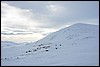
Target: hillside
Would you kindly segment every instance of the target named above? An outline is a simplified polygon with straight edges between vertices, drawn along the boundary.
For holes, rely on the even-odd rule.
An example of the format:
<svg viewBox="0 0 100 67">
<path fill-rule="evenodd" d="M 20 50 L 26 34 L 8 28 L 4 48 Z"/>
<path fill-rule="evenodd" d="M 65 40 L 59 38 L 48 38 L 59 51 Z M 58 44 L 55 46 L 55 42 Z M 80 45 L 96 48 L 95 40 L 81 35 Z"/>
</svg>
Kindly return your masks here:
<svg viewBox="0 0 100 67">
<path fill-rule="evenodd" d="M 98 66 L 99 64 L 99 26 L 95 25 L 86 24 L 78 23 L 79 24 L 75 24 L 69 27 L 64 28 L 51 34 L 36 42 L 32 43 L 25 44 L 21 44 L 20 46 L 5 47 L 1 48 L 1 65 L 4 66 Z"/>
</svg>

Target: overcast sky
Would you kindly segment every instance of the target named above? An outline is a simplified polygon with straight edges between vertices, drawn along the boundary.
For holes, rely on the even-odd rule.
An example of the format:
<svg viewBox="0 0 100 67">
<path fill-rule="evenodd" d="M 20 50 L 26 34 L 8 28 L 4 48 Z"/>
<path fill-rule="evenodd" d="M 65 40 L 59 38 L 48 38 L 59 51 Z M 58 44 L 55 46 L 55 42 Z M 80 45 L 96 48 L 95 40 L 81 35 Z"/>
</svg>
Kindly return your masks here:
<svg viewBox="0 0 100 67">
<path fill-rule="evenodd" d="M 1 30 L 2 40 L 6 40 L 18 42 L 31 41 L 35 41 L 42 38 L 50 33 L 54 32 L 60 29 L 71 25 L 77 23 L 85 23 L 99 25 L 99 1 L 2 1 L 1 4 Z"/>
</svg>

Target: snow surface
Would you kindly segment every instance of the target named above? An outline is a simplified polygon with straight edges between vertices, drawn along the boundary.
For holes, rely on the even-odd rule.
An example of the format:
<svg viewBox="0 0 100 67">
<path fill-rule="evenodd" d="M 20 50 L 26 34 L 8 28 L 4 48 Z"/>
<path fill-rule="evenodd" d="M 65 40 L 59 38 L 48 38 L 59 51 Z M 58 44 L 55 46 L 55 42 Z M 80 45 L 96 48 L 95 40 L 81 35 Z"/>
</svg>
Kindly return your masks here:
<svg viewBox="0 0 100 67">
<path fill-rule="evenodd" d="M 51 34 L 47 36 L 40 40 L 33 43 L 29 43 L 23 44 L 7 47 L 8 46 L 2 47 L 1 48 L 1 65 L 4 66 L 99 66 L 99 26 L 95 25 L 86 24 L 78 23 L 66 28 L 62 29 Z"/>
</svg>

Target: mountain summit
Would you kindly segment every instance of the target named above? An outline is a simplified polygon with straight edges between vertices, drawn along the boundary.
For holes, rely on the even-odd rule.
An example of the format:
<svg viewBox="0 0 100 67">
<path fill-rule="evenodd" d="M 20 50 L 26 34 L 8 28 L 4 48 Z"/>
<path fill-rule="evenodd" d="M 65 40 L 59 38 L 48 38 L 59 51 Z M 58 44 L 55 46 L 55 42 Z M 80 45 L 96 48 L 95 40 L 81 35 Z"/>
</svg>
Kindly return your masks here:
<svg viewBox="0 0 100 67">
<path fill-rule="evenodd" d="M 100 35 L 99 34 L 99 26 L 97 25 L 86 24 L 80 23 L 76 23 L 78 24 L 75 24 L 71 26 L 64 28 L 49 35 L 38 41 L 48 42 L 53 41 L 65 40 L 72 39 L 72 38 L 75 39 L 79 37 L 93 36 L 95 36 L 96 33 L 97 35 L 96 36 Z"/>
</svg>

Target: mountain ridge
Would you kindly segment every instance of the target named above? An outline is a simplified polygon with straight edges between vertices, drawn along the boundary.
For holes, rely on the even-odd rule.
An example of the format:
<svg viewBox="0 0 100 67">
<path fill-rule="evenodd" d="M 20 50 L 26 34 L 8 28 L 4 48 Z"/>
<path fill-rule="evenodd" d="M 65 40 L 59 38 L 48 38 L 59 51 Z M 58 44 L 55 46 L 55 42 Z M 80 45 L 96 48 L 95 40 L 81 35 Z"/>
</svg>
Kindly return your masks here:
<svg viewBox="0 0 100 67">
<path fill-rule="evenodd" d="M 62 32 L 62 34 L 67 31 L 70 32 L 70 31 L 72 27 L 72 31 L 74 31 L 74 32 L 79 30 L 79 32 L 84 30 L 86 32 L 87 30 L 88 34 L 90 31 L 90 34 L 93 29 L 95 33 L 95 29 L 99 29 L 99 26 L 97 25 L 88 24 L 80 23 L 76 23 L 78 24 L 74 24 L 68 27 L 63 28 L 57 31 L 52 33 L 45 37 L 37 41 L 39 41 L 43 40 L 43 39 L 48 37 L 49 36 L 56 36 L 53 34 L 60 32 Z M 81 28 L 83 30 L 80 30 L 80 26 Z M 93 27 L 92 29 L 90 28 Z M 85 28 L 86 28 L 86 29 L 85 30 Z M 89 29 L 89 30 L 88 31 L 88 29 Z M 82 31 L 82 33 L 83 33 L 83 32 Z M 93 33 L 93 32 L 92 31 L 92 33 Z"/>
</svg>

